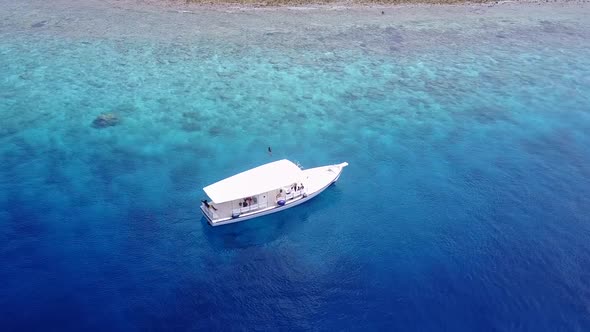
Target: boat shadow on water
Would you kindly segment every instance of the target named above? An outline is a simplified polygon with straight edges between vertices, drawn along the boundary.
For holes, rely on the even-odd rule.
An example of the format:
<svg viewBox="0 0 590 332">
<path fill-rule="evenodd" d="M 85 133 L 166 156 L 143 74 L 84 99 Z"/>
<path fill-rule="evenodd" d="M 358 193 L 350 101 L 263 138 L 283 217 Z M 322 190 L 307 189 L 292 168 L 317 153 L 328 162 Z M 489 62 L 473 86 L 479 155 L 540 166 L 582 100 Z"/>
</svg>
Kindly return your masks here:
<svg viewBox="0 0 590 332">
<path fill-rule="evenodd" d="M 276 213 L 232 224 L 215 227 L 210 226 L 205 217 L 201 218 L 204 236 L 214 249 L 229 248 L 245 248 L 267 244 L 289 234 L 309 222 L 321 222 L 324 216 L 323 210 L 338 208 L 337 207 L 342 199 L 342 191 L 336 186 L 333 185 L 322 194 L 299 206 Z"/>
</svg>

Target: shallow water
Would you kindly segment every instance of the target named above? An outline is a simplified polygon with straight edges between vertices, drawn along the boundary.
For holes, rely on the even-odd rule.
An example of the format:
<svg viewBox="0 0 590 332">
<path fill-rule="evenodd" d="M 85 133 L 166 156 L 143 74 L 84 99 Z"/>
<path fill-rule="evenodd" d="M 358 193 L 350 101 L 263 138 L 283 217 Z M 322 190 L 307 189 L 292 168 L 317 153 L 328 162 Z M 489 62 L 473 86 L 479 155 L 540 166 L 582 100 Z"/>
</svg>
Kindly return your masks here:
<svg viewBox="0 0 590 332">
<path fill-rule="evenodd" d="M 406 8 L 386 18 L 363 10 L 302 12 L 286 11 L 203 12 L 188 14 L 146 6 L 137 10 L 91 2 L 70 6 L 57 0 L 54 7 L 39 1 L 11 2 L 0 0 L 0 163 L 0 325 L 5 330 L 159 330 L 262 329 L 531 330 L 590 330 L 590 323 L 590 107 L 590 7 L 581 4 L 556 7 L 515 6 L 439 8 Z M 303 206 L 281 213 L 233 225 L 210 228 L 197 210 L 203 186 L 239 171 L 282 157 L 309 167 L 345 161 L 350 163 L 337 185 Z M 101 113 L 117 113 L 122 123 L 105 129 L 92 128 L 92 121 Z M 265 154 L 270 144 L 274 156 Z"/>
</svg>

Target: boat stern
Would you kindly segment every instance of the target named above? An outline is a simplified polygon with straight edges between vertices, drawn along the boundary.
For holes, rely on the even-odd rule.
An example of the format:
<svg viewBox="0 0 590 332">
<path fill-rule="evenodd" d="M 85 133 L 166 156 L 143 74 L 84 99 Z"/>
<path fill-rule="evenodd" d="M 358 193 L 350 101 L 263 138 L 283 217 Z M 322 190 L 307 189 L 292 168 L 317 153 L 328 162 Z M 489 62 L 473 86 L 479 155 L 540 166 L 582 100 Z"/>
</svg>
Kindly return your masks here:
<svg viewBox="0 0 590 332">
<path fill-rule="evenodd" d="M 205 205 L 206 204 L 202 203 L 201 202 L 200 209 L 204 216 L 207 220 L 209 224 L 213 225 L 212 218 L 213 218 L 212 214 L 209 210 Z"/>
</svg>

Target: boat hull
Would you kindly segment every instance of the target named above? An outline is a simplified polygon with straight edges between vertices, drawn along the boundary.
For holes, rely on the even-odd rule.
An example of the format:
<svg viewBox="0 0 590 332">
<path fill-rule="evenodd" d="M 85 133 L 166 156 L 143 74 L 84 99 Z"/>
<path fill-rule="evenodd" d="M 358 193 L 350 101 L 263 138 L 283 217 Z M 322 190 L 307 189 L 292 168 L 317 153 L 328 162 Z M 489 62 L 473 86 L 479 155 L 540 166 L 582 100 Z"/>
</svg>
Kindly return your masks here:
<svg viewBox="0 0 590 332">
<path fill-rule="evenodd" d="M 304 203 L 317 196 L 338 180 L 344 167 L 348 165 L 346 162 L 338 165 L 333 165 L 314 168 L 303 171 L 306 178 L 305 181 L 307 191 L 307 195 L 289 201 L 284 205 L 278 205 L 269 207 L 259 211 L 256 211 L 244 214 L 234 218 L 226 218 L 219 220 L 213 220 L 206 211 L 207 207 L 202 203 L 200 207 L 205 217 L 210 225 L 215 226 L 226 225 L 251 219 L 282 211 Z"/>
</svg>

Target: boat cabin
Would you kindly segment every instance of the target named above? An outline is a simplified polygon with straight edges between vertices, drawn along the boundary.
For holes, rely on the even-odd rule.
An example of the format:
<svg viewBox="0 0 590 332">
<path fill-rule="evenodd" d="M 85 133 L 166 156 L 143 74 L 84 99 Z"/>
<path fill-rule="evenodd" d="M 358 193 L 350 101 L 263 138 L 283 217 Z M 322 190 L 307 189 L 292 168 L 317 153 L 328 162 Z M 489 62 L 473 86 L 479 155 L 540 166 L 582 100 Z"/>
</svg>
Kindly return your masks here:
<svg viewBox="0 0 590 332">
<path fill-rule="evenodd" d="M 257 214 L 278 207 L 287 205 L 293 201 L 306 197 L 304 178 L 300 167 L 288 160 L 280 160 L 275 162 L 269 163 L 235 175 L 203 188 L 205 192 L 211 201 L 203 201 L 204 208 L 203 210 L 210 222 L 222 221 Z"/>
</svg>

